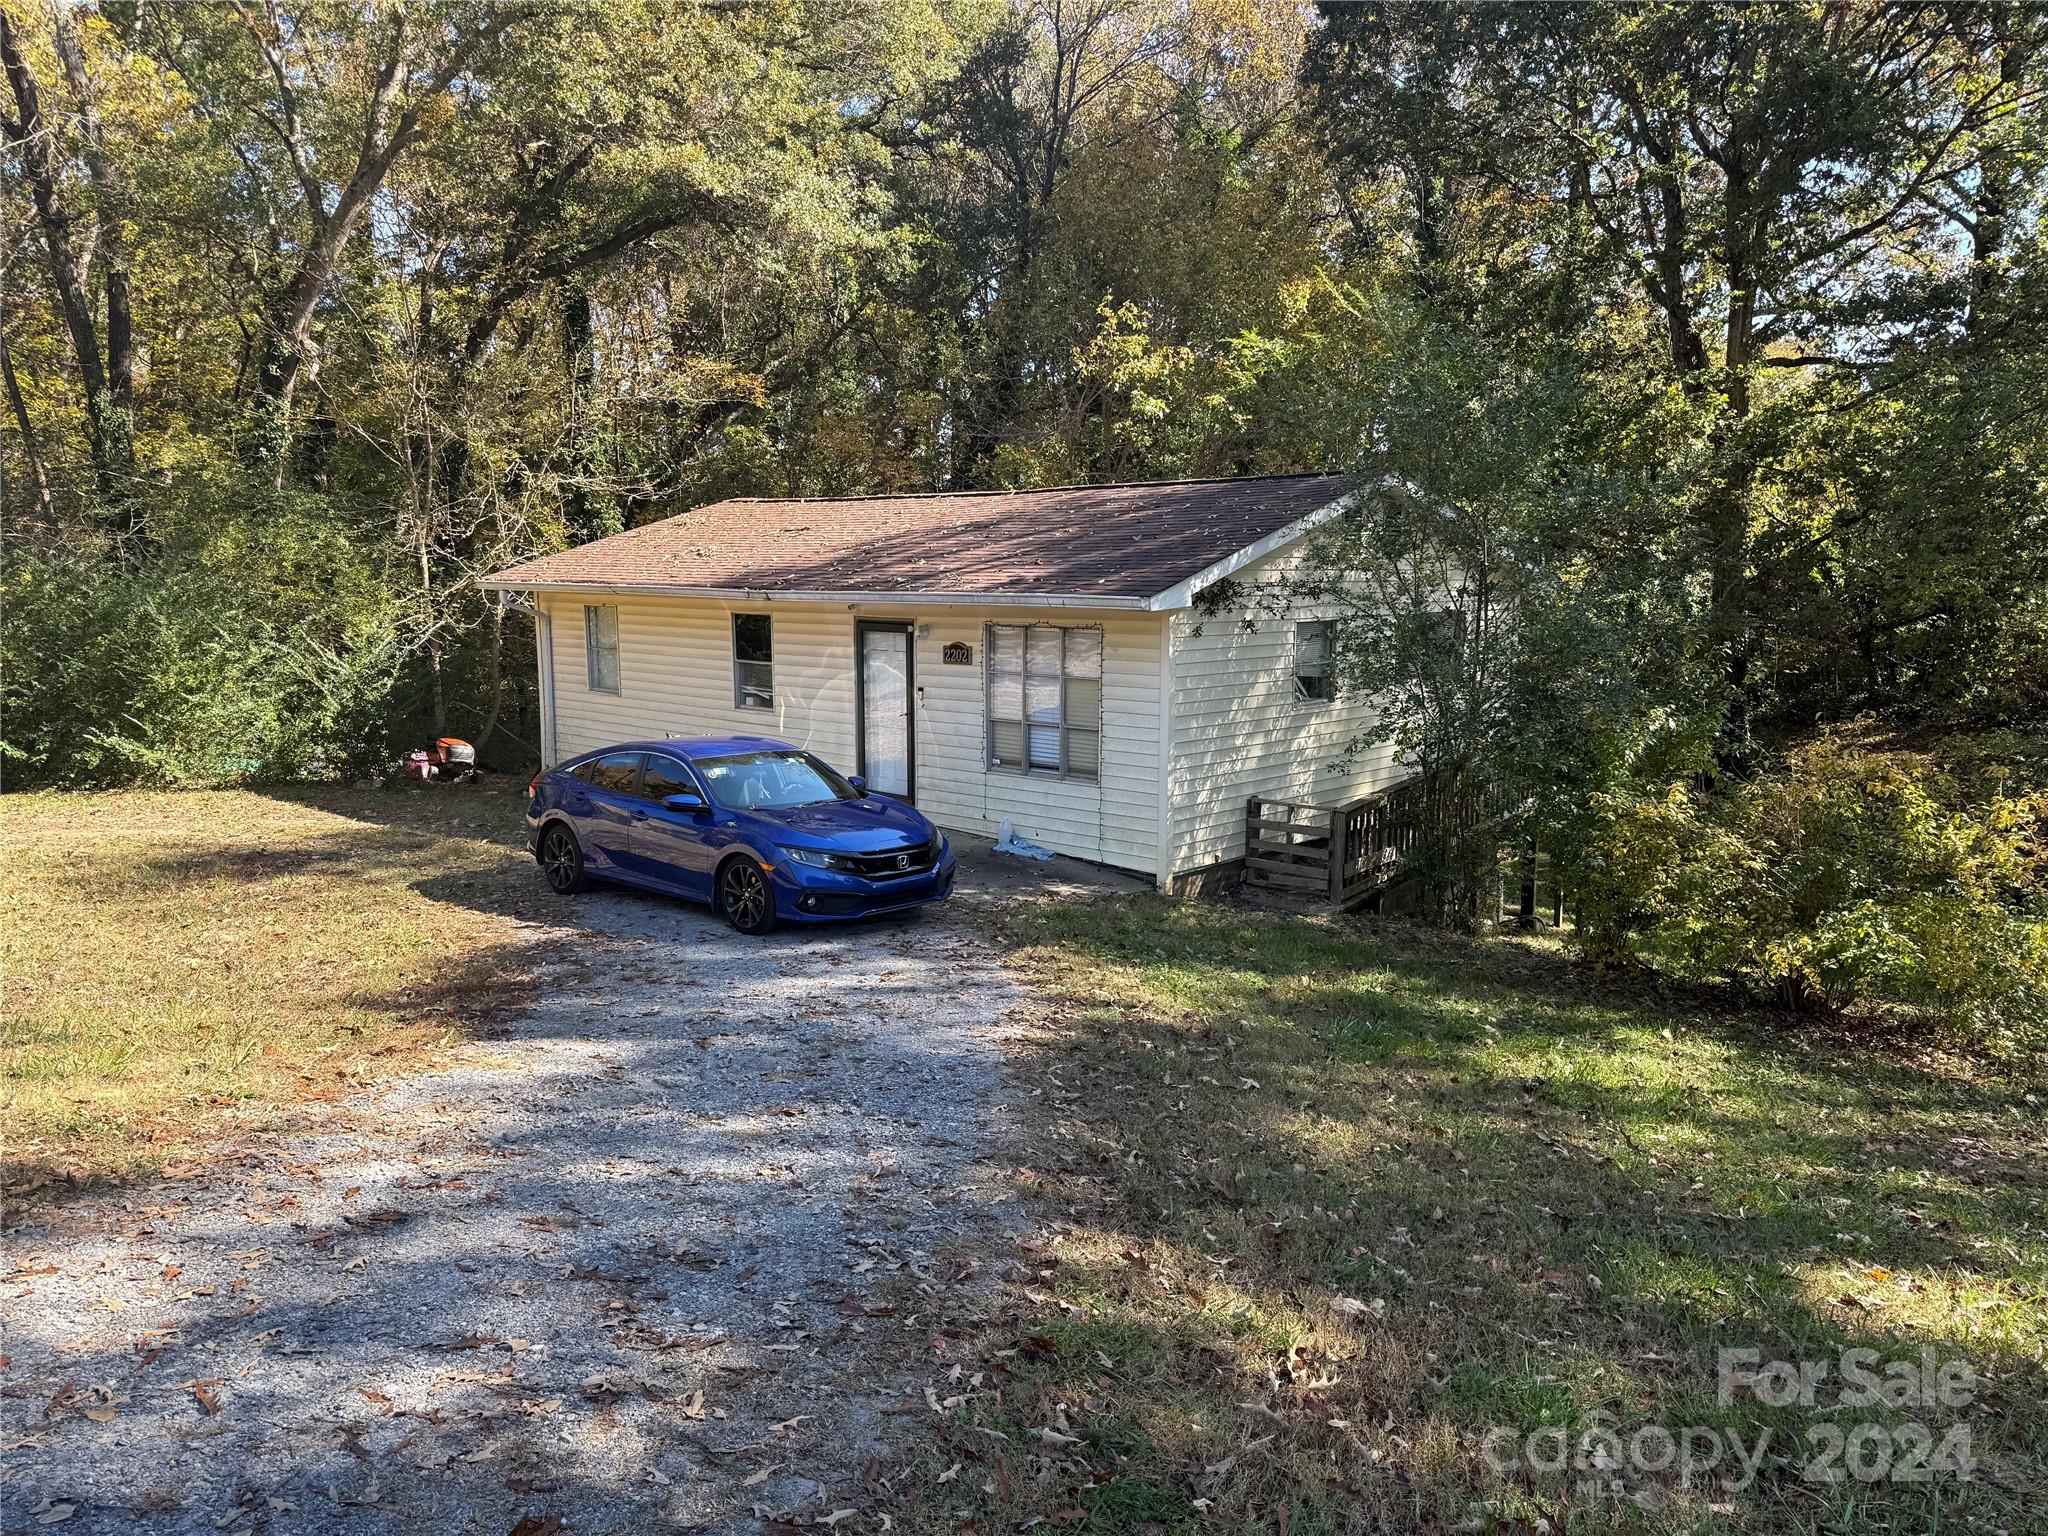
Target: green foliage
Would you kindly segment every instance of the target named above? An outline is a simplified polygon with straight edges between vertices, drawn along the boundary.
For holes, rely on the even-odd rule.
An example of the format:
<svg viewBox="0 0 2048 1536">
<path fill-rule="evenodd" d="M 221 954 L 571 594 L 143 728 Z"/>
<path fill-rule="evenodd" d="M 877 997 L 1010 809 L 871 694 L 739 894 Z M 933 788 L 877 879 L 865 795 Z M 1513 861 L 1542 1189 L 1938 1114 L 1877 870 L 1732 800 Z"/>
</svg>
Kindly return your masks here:
<svg viewBox="0 0 2048 1536">
<path fill-rule="evenodd" d="M 5 666 L 5 756 L 9 788 L 124 782 L 183 784 L 239 779 L 279 780 L 387 771 L 393 754 L 387 722 L 404 655 L 400 612 L 350 529 L 309 498 L 263 494 L 238 514 L 211 507 L 159 546 L 139 551 L 107 543 L 11 549 L 5 561 L 0 656 Z"/>
<path fill-rule="evenodd" d="M 1822 739 L 1747 784 L 1715 794 L 1673 786 L 1660 793 L 1598 795 L 1568 833 L 1581 942 L 1598 954 L 1635 956 L 1687 981 L 1735 981 L 1771 993 L 1791 1006 L 1832 1011 L 1885 1003 L 1937 1010 L 1978 1042 L 2006 1053 L 2048 1044 L 2048 794 L 1995 789 L 1973 800 L 1927 758 Z"/>
</svg>

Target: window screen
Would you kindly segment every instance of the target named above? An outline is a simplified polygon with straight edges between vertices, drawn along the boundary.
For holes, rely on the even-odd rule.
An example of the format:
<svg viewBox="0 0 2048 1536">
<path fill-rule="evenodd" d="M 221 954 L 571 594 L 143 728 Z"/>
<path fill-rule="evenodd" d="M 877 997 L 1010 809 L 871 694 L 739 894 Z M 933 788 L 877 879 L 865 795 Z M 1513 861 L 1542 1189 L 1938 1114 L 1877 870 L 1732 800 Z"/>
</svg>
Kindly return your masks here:
<svg viewBox="0 0 2048 1536">
<path fill-rule="evenodd" d="M 772 620 L 767 614 L 735 614 L 733 620 L 734 679 L 734 703 L 739 708 L 771 709 L 774 702 L 772 669 Z"/>
<path fill-rule="evenodd" d="M 989 761 L 993 766 L 1058 773 L 1069 778 L 1095 779 L 1099 772 L 1104 640 L 1100 629 L 991 625 L 986 638 Z"/>
<path fill-rule="evenodd" d="M 1329 700 L 1335 696 L 1334 660 L 1336 627 L 1333 621 L 1303 621 L 1296 626 L 1295 684 L 1297 696 L 1305 700 Z"/>
<path fill-rule="evenodd" d="M 592 691 L 620 692 L 620 675 L 617 607 L 613 605 L 586 605 L 584 609 L 586 624 L 587 685 Z"/>
</svg>

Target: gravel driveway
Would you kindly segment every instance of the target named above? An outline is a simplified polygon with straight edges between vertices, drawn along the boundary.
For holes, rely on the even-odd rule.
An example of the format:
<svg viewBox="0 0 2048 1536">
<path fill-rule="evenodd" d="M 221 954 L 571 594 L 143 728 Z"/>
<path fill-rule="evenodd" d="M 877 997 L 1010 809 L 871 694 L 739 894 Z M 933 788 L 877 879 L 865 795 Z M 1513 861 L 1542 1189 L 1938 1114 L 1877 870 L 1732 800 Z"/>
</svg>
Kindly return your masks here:
<svg viewBox="0 0 2048 1536">
<path fill-rule="evenodd" d="M 292 1139 L 241 1144 L 145 1189 L 79 1200 L 18 1229 L 7 1242 L 5 1371 L 0 1376 L 1 1528 L 74 1532 L 573 1533 L 695 1529 L 757 1531 L 776 1520 L 886 1530 L 898 1447 L 945 1382 L 944 1329 L 979 1303 L 992 1244 L 1017 1219 L 991 1157 L 1003 1118 L 999 1039 L 1018 997 L 989 947 L 943 915 L 746 940 L 691 907 L 630 893 L 594 893 L 575 903 L 535 1007 L 498 1036 L 460 1046 L 449 1070 L 396 1082 Z"/>
</svg>

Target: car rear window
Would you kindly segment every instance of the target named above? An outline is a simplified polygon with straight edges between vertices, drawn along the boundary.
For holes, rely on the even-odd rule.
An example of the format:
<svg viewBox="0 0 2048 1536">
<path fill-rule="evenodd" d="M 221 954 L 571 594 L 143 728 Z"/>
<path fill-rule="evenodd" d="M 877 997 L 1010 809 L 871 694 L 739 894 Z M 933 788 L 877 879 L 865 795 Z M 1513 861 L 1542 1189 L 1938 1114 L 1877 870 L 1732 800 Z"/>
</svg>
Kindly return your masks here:
<svg viewBox="0 0 2048 1536">
<path fill-rule="evenodd" d="M 596 789 L 622 793 L 632 793 L 642 754 L 636 753 L 617 753 L 601 756 L 579 765 L 572 770 L 574 775 Z"/>
</svg>

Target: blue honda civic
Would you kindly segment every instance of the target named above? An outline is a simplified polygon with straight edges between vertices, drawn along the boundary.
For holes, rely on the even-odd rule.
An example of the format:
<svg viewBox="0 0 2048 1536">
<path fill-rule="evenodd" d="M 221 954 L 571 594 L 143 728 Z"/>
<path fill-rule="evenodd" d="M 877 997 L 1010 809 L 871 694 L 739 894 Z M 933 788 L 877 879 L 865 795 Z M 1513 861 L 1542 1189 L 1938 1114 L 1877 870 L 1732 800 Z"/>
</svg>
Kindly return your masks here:
<svg viewBox="0 0 2048 1536">
<path fill-rule="evenodd" d="M 844 777 L 818 758 L 787 743 L 756 737 L 630 742 L 579 756 L 538 774 L 529 786 L 529 846 L 551 888 L 570 894 L 599 879 L 640 886 L 710 904 L 742 933 L 764 934 L 780 921 L 816 922 L 912 908 L 945 899 L 952 889 L 956 861 L 945 837 L 914 807 L 867 790 L 859 777 Z"/>
</svg>

